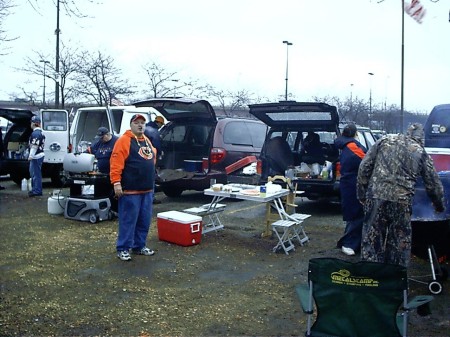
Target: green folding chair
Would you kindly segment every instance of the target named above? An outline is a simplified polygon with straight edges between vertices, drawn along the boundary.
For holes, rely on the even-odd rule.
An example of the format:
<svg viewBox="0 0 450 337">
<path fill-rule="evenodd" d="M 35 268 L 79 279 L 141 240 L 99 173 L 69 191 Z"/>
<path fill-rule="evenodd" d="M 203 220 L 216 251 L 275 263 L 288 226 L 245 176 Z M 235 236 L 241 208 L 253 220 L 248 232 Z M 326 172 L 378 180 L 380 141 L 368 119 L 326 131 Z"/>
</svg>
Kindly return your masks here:
<svg viewBox="0 0 450 337">
<path fill-rule="evenodd" d="M 330 337 L 337 336 L 366 337 L 407 336 L 408 311 L 420 307 L 422 315 L 429 313 L 429 302 L 434 298 L 429 295 L 417 296 L 408 303 L 407 292 L 407 269 L 403 266 L 371 262 L 358 262 L 354 263 L 334 258 L 316 258 L 309 261 L 308 278 L 308 284 L 303 284 L 296 287 L 296 291 L 304 313 L 308 316 L 306 336 Z"/>
</svg>

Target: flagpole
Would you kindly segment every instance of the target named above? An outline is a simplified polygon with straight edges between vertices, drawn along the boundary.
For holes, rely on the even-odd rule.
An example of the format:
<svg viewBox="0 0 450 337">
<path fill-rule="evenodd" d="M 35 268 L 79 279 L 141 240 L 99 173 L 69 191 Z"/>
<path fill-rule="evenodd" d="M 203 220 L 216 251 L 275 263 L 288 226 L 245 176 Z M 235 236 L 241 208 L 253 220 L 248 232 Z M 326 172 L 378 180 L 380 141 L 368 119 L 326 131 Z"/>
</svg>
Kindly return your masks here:
<svg viewBox="0 0 450 337">
<path fill-rule="evenodd" d="M 404 8 L 404 0 L 401 0 L 402 4 L 402 13 L 401 26 L 402 24 L 401 33 L 401 85 L 401 101 L 400 120 L 400 132 L 403 133 L 404 111 Z"/>
</svg>

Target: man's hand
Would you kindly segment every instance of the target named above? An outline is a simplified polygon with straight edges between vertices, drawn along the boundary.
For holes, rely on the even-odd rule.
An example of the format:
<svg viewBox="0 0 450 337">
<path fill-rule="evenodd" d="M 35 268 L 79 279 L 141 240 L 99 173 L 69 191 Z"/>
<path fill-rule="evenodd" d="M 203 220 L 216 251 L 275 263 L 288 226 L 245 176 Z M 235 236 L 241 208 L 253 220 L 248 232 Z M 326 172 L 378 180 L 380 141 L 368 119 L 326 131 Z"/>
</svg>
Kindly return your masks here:
<svg viewBox="0 0 450 337">
<path fill-rule="evenodd" d="M 124 194 L 122 188 L 121 184 L 119 183 L 114 185 L 114 189 L 115 197 L 119 198 Z"/>
</svg>

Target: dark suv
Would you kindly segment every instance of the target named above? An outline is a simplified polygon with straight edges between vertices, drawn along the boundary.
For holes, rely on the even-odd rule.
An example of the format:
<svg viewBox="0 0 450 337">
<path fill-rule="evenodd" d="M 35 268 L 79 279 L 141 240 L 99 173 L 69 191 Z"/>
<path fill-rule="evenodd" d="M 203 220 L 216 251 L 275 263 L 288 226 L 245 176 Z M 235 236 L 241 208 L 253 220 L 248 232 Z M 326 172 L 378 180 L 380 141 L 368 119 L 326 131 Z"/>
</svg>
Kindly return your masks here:
<svg viewBox="0 0 450 337">
<path fill-rule="evenodd" d="M 339 200 L 340 195 L 339 186 L 339 152 L 333 141 L 341 134 L 341 130 L 346 124 L 339 124 L 339 117 L 336 107 L 325 103 L 311 102 L 281 101 L 282 102 L 250 105 L 250 113 L 262 121 L 270 127 L 260 156 L 261 164 L 261 183 L 265 183 L 269 176 L 279 175 L 291 177 L 298 190 L 304 191 L 304 196 L 312 200 L 323 199 L 334 199 Z M 358 126 L 359 142 L 369 148 L 376 142 L 369 128 Z"/>
<path fill-rule="evenodd" d="M 267 126 L 259 121 L 250 119 L 236 118 L 217 118 L 213 107 L 205 100 L 182 98 L 156 98 L 132 103 L 137 107 L 152 107 L 159 111 L 169 122 L 160 129 L 163 153 L 157 164 L 159 177 L 157 181 L 160 189 L 169 197 L 176 197 L 186 190 L 193 190 L 202 191 L 210 186 L 210 179 L 216 179 L 216 183 L 245 182 L 246 177 L 242 174 L 242 170 L 235 170 L 231 172 L 226 168 L 240 160 L 250 156 L 258 157 L 267 131 Z M 257 182 L 254 176 L 248 176 L 249 182 Z"/>
</svg>

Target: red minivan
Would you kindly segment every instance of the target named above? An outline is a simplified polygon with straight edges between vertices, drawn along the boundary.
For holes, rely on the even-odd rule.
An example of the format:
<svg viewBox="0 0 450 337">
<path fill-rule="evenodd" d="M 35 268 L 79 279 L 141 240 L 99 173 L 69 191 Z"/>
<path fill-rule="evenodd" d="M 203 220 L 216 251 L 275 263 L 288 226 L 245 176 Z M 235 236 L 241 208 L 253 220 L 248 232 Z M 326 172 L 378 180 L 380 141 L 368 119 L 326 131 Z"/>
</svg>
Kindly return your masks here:
<svg viewBox="0 0 450 337">
<path fill-rule="evenodd" d="M 214 109 L 208 101 L 188 98 L 155 98 L 133 103 L 135 107 L 153 107 L 165 117 L 169 122 L 160 129 L 162 141 L 162 155 L 158 163 L 158 176 L 157 183 L 164 194 L 170 197 L 176 197 L 181 195 L 184 190 L 191 190 L 202 191 L 210 186 L 210 180 L 215 178 L 217 183 L 239 182 L 244 183 L 255 183 L 259 180 L 255 176 L 245 176 L 242 169 L 231 172 L 225 168 L 246 157 L 259 157 L 260 152 L 267 132 L 267 125 L 255 119 L 237 118 L 217 118 Z"/>
</svg>

